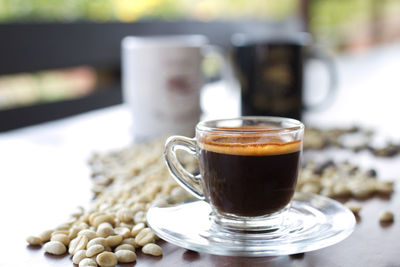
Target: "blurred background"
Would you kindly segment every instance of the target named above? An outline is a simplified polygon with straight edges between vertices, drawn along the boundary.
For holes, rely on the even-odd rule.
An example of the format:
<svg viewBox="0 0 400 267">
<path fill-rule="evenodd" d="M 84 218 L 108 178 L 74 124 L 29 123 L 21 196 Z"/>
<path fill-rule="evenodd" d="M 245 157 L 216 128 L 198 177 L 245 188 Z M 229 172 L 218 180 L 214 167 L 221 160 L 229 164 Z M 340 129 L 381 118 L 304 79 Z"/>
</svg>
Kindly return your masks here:
<svg viewBox="0 0 400 267">
<path fill-rule="evenodd" d="M 392 53 L 399 54 L 400 26 L 400 1 L 394 0 L 256 0 L 252 1 L 240 0 L 74 0 L 63 1 L 42 0 L 0 0 L 0 132 L 49 120 L 55 119 L 102 107 L 118 104 L 122 101 L 120 75 L 120 42 L 123 37 L 129 35 L 180 34 L 198 33 L 206 35 L 211 43 L 219 45 L 229 50 L 231 35 L 237 32 L 256 33 L 273 31 L 305 31 L 311 33 L 316 43 L 331 51 L 335 57 L 339 58 L 339 64 L 349 58 L 367 58 L 372 66 L 375 61 L 369 55 L 381 47 L 385 48 L 384 57 L 389 59 Z M 212 62 L 204 66 L 208 81 L 219 80 L 219 74 Z M 370 72 L 361 72 L 358 78 Z"/>
</svg>

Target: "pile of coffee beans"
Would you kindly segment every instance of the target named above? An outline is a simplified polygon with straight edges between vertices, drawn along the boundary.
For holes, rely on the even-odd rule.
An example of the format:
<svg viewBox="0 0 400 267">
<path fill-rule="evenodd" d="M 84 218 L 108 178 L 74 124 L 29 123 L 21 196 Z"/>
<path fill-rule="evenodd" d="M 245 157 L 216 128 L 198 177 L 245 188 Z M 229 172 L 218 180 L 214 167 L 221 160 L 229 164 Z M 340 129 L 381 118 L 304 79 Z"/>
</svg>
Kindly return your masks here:
<svg viewBox="0 0 400 267">
<path fill-rule="evenodd" d="M 333 147 L 351 150 L 355 152 L 366 150 L 370 151 L 373 155 L 381 157 L 392 157 L 398 155 L 400 152 L 400 142 L 398 143 L 389 141 L 385 143 L 385 145 L 379 147 L 371 145 L 375 134 L 372 130 L 365 129 L 355 126 L 354 127 L 344 128 L 336 128 L 324 129 L 320 128 L 306 127 L 304 141 L 304 149 L 307 150 L 313 149 L 314 150 L 322 150 L 329 147 Z M 359 141 L 355 142 L 345 142 L 346 137 L 350 137 L 354 137 Z"/>
<path fill-rule="evenodd" d="M 73 256 L 72 261 L 80 266 L 114 266 L 118 263 L 136 262 L 136 250 L 141 249 L 142 253 L 155 256 L 162 256 L 162 248 L 154 242 L 159 238 L 147 227 L 146 212 L 153 202 L 181 191 L 180 187 L 171 179 L 162 157 L 163 141 L 158 141 L 147 144 L 135 145 L 123 150 L 102 155 L 96 154 L 91 158 L 89 163 L 92 167 L 93 187 L 95 197 L 87 209 L 80 207 L 72 214 L 68 220 L 53 229 L 47 230 L 42 233 L 27 238 L 27 242 L 31 245 L 43 245 L 44 251 L 50 254 L 62 255 L 67 252 Z M 187 164 L 188 169 L 192 167 Z"/>
<path fill-rule="evenodd" d="M 318 194 L 333 198 L 344 197 L 361 198 L 366 198 L 378 194 L 383 194 L 387 195 L 392 193 L 394 189 L 394 182 L 377 179 L 377 171 L 373 169 L 363 170 L 356 166 L 348 162 L 338 163 L 331 161 L 327 161 L 323 163 L 317 164 L 314 162 L 310 161 L 302 168 L 297 185 L 297 190 L 301 192 Z"/>
</svg>

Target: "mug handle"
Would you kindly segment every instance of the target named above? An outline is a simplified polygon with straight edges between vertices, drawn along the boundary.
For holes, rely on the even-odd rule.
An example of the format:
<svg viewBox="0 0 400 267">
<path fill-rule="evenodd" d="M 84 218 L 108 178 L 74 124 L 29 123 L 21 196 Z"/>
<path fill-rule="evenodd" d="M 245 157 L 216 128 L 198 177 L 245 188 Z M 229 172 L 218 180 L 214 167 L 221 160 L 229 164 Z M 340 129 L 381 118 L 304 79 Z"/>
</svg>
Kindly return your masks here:
<svg viewBox="0 0 400 267">
<path fill-rule="evenodd" d="M 312 58 L 320 60 L 325 66 L 329 75 L 329 81 L 328 90 L 324 98 L 321 102 L 311 105 L 307 105 L 303 104 L 304 108 L 307 110 L 314 110 L 320 108 L 329 102 L 332 98 L 336 92 L 337 87 L 338 79 L 337 69 L 333 59 L 328 53 L 321 49 L 315 46 L 312 46 L 308 51 L 308 58 Z"/>
<path fill-rule="evenodd" d="M 231 88 L 238 89 L 239 87 L 237 79 L 235 77 L 232 64 L 229 59 L 223 48 L 219 47 L 221 46 L 213 45 L 210 44 L 203 47 L 203 57 L 205 57 L 214 56 L 218 62 L 220 66 L 220 72 L 221 80 L 225 82 L 227 84 L 228 88 Z"/>
<path fill-rule="evenodd" d="M 176 152 L 178 150 L 183 150 L 196 157 L 198 157 L 196 146 L 196 140 L 194 139 L 181 136 L 172 136 L 167 139 L 165 146 L 164 153 L 164 158 L 171 174 L 175 181 L 187 191 L 191 194 L 197 198 L 201 200 L 205 200 L 201 178 L 200 174 L 198 175 L 194 175 L 189 172 L 182 166 L 177 157 Z"/>
</svg>

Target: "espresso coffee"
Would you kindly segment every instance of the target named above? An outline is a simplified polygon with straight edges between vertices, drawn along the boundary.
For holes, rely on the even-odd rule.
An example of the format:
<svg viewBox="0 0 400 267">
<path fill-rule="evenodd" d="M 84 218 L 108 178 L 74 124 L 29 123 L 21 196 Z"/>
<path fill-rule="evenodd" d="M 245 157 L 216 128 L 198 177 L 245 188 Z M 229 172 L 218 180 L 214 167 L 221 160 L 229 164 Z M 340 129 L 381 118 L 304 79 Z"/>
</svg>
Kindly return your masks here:
<svg viewBox="0 0 400 267">
<path fill-rule="evenodd" d="M 243 137 L 221 136 L 212 136 L 200 142 L 200 161 L 203 179 L 209 195 L 207 196 L 214 207 L 221 213 L 250 217 L 266 215 L 279 211 L 290 202 L 294 194 L 297 180 L 301 147 L 301 141 L 288 141 L 282 140 L 277 137 L 254 136 Z"/>
</svg>

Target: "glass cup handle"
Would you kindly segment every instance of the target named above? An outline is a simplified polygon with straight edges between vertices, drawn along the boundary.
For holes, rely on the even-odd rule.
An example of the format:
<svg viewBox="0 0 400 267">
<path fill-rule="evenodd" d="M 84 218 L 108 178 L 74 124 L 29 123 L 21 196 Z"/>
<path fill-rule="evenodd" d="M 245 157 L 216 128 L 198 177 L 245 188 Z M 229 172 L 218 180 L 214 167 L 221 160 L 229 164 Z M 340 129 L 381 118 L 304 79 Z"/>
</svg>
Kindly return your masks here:
<svg viewBox="0 0 400 267">
<path fill-rule="evenodd" d="M 164 157 L 167 165 L 173 178 L 187 191 L 200 200 L 205 200 L 202 183 L 200 175 L 194 175 L 187 171 L 181 164 L 177 158 L 176 151 L 179 150 L 183 150 L 197 157 L 196 144 L 196 140 L 194 139 L 181 136 L 172 136 L 167 139 L 165 146 L 164 153 Z"/>
</svg>

